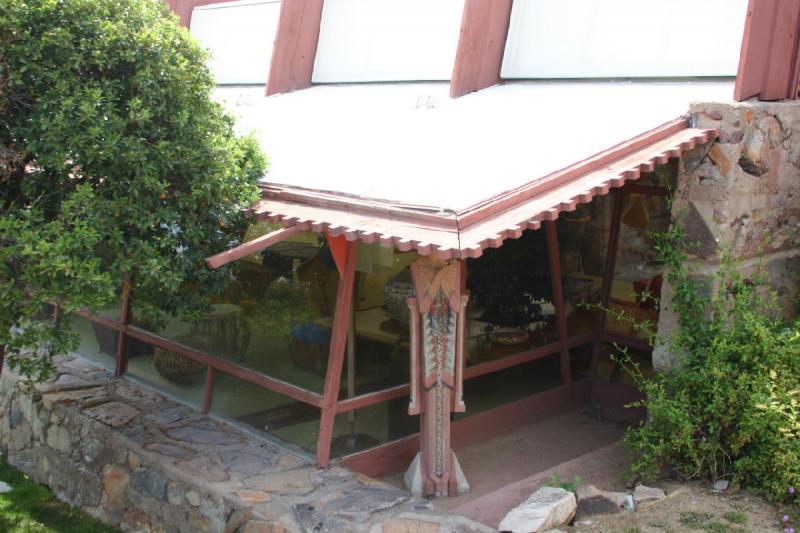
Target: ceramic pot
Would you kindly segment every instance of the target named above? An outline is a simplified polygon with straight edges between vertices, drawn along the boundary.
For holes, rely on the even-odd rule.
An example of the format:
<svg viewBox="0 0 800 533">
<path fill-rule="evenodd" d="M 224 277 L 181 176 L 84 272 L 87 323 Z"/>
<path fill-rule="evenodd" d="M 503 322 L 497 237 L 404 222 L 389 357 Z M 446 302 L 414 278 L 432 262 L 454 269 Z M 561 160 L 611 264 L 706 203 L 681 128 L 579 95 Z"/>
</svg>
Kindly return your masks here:
<svg viewBox="0 0 800 533">
<path fill-rule="evenodd" d="M 289 335 L 288 350 L 293 363 L 296 367 L 317 375 L 324 376 L 327 369 L 330 341 L 329 331 L 312 324 L 302 324 L 292 328 Z"/>
</svg>

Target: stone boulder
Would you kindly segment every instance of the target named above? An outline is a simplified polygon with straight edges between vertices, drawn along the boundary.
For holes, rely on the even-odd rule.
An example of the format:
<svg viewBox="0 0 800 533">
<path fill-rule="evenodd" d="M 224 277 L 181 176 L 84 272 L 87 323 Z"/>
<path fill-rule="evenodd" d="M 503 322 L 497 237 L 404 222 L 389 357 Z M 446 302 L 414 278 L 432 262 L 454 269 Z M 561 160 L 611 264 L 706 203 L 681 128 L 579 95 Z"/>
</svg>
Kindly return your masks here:
<svg viewBox="0 0 800 533">
<path fill-rule="evenodd" d="M 560 488 L 552 487 L 542 487 L 535 492 L 525 501 L 513 509 L 503 518 L 498 527 L 499 531 L 509 531 L 515 533 L 521 533 L 542 532 L 553 529 L 568 523 L 574 518 L 577 508 L 576 496 L 571 492 Z"/>
<path fill-rule="evenodd" d="M 666 496 L 665 492 L 661 489 L 638 484 L 634 490 L 633 497 L 636 505 L 642 505 L 640 504 L 655 502 L 664 499 Z"/>
<path fill-rule="evenodd" d="M 577 515 L 579 519 L 601 514 L 619 513 L 626 506 L 626 502 L 628 498 L 628 494 L 624 492 L 610 492 L 601 490 L 592 485 L 581 485 L 576 489 L 577 505 Z"/>
</svg>

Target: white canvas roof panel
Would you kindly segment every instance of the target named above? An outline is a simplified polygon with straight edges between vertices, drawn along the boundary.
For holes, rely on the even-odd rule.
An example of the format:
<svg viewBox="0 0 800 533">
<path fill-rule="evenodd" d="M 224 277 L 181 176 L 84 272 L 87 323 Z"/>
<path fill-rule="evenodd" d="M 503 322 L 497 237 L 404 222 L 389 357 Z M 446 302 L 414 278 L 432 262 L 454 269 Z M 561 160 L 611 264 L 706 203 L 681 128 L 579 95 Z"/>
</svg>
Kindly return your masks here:
<svg viewBox="0 0 800 533">
<path fill-rule="evenodd" d="M 255 132 L 271 163 L 266 182 L 412 206 L 423 206 L 457 212 L 574 164 L 686 114 L 690 101 L 731 99 L 734 82 L 517 82 L 496 86 L 455 100 L 447 98 L 448 84 L 380 84 L 317 86 L 293 93 L 263 97 L 263 87 L 217 88 L 216 95 L 238 118 L 238 129 Z"/>
</svg>

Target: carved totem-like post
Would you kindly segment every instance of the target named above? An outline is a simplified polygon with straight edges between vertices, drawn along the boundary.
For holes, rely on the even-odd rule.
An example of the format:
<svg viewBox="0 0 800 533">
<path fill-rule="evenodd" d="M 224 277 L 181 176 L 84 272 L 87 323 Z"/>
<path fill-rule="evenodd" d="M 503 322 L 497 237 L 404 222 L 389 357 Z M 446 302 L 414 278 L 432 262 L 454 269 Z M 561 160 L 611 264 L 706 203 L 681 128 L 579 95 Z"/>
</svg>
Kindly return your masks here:
<svg viewBox="0 0 800 533">
<path fill-rule="evenodd" d="M 415 495 L 448 496 L 469 491 L 469 486 L 450 444 L 450 413 L 464 411 L 463 394 L 463 370 L 466 309 L 467 296 L 461 293 L 461 264 L 457 261 L 446 262 L 433 256 L 426 256 L 412 263 L 411 270 L 416 296 L 408 299 L 410 316 L 411 366 L 411 391 L 409 415 L 420 415 L 421 435 L 420 451 L 404 476 L 405 486 Z"/>
</svg>

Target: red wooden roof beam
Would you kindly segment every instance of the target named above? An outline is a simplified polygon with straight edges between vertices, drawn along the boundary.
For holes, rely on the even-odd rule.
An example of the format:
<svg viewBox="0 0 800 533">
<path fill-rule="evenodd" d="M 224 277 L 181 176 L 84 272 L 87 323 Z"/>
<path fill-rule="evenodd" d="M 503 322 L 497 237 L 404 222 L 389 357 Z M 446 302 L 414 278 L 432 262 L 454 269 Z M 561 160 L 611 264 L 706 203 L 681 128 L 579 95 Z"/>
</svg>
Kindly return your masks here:
<svg viewBox="0 0 800 533">
<path fill-rule="evenodd" d="M 206 259 L 206 263 L 209 268 L 215 269 L 246 256 L 260 251 L 268 247 L 283 241 L 305 229 L 307 229 L 307 225 L 297 224 L 289 227 L 277 230 L 266 234 L 230 249 L 217 254 Z"/>
<path fill-rule="evenodd" d="M 753 97 L 764 100 L 796 99 L 798 95 L 798 85 L 800 81 L 800 54 L 798 54 L 798 37 L 800 33 L 800 0 L 750 0 L 744 30 L 734 94 L 734 99 L 740 101 Z"/>
<path fill-rule="evenodd" d="M 459 40 L 450 87 L 450 95 L 454 98 L 495 85 L 500 82 L 500 73 L 509 25 L 512 0 L 465 0 Z"/>
<path fill-rule="evenodd" d="M 323 5 L 323 0 L 283 0 L 281 7 L 266 90 L 267 96 L 310 87 L 319 37 Z"/>
</svg>

